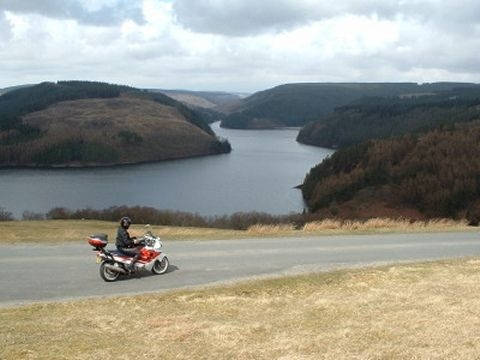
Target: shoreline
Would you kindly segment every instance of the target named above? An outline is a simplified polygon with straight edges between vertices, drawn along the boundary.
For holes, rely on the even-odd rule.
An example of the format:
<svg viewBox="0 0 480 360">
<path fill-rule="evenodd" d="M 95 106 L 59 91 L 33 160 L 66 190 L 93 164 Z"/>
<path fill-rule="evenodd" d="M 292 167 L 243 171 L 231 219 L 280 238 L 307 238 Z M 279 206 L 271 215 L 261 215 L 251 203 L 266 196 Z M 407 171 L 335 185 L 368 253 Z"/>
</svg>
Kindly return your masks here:
<svg viewBox="0 0 480 360">
<path fill-rule="evenodd" d="M 191 159 L 210 156 L 224 155 L 229 154 L 232 150 L 229 152 L 221 152 L 205 154 L 183 156 L 177 157 L 171 157 L 159 160 L 150 160 L 135 162 L 116 163 L 100 164 L 89 164 L 85 165 L 77 164 L 44 165 L 0 165 L 0 170 L 77 170 L 105 168 L 106 169 L 111 168 L 115 168 L 130 167 L 140 165 L 160 163 L 174 161 Z"/>
</svg>

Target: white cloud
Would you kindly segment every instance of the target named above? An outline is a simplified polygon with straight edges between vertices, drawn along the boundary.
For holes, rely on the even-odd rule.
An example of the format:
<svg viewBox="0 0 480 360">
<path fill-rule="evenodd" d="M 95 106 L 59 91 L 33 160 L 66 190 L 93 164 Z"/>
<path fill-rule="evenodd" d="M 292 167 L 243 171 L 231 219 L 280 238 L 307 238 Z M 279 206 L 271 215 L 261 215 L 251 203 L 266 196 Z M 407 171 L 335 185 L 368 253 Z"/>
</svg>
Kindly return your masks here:
<svg viewBox="0 0 480 360">
<path fill-rule="evenodd" d="M 480 22 L 480 3 L 476 0 L 342 0 L 331 2 L 311 0 L 208 0 L 176 0 L 173 5 L 178 21 L 184 26 L 197 32 L 212 33 L 234 36 L 249 36 L 266 32 L 276 32 L 289 31 L 293 28 L 303 26 L 316 21 L 322 21 L 347 15 L 374 17 L 390 20 L 399 17 L 410 19 L 453 30 L 467 29 Z"/>
<path fill-rule="evenodd" d="M 4 13 L 0 12 L 0 46 L 5 45 L 6 40 L 7 41 L 11 39 L 12 33 L 11 24 Z"/>
<path fill-rule="evenodd" d="M 399 11 L 400 1 L 354 0 L 331 2 L 312 0 L 230 0 L 226 1 L 220 0 L 197 0 L 193 2 L 189 0 L 176 0 L 173 5 L 179 22 L 186 27 L 199 32 L 222 34 L 232 36 L 247 36 L 264 32 L 278 32 L 287 31 L 293 28 L 306 25 L 311 22 L 319 21 L 349 14 L 354 15 L 379 15 L 383 17 L 391 17 Z"/>
<path fill-rule="evenodd" d="M 432 81 L 447 80 L 478 81 L 480 73 L 476 51 L 480 44 L 479 29 L 480 6 L 469 0 L 460 2 L 433 0 L 402 0 L 397 1 L 349 0 L 321 6 L 317 0 L 267 0 L 263 1 L 177 0 L 102 0 L 74 1 L 47 0 L 43 1 L 0 0 L 0 87 L 18 84 L 61 79 L 87 79 L 122 83 L 142 87 L 152 87 L 250 91 L 264 89 L 281 83 L 307 81 Z M 112 9 L 112 14 L 105 14 L 106 9 Z"/>
<path fill-rule="evenodd" d="M 60 19 L 73 19 L 81 23 L 103 26 L 111 26 L 122 22 L 128 18 L 139 23 L 143 23 L 143 15 L 141 9 L 141 1 L 129 0 L 120 0 L 110 1 L 100 0 L 95 2 L 91 1 L 84 2 L 80 0 L 2 0 L 0 3 L 0 10 L 8 11 L 20 14 L 36 14 L 48 17 Z"/>
</svg>

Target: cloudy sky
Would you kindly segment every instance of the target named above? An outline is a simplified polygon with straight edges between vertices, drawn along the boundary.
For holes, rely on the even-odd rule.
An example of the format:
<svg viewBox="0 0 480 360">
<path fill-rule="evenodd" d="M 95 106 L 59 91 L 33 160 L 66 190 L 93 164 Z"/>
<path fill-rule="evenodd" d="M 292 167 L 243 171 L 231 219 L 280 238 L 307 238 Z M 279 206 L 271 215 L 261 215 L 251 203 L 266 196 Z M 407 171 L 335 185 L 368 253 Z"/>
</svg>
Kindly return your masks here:
<svg viewBox="0 0 480 360">
<path fill-rule="evenodd" d="M 0 88 L 20 84 L 69 79 L 97 80 L 143 87 L 202 90 L 218 90 L 251 92 L 290 82 L 389 81 L 431 82 L 436 81 L 465 81 L 480 82 L 480 1 L 476 0 L 166 0 L 0 0 Z"/>
</svg>

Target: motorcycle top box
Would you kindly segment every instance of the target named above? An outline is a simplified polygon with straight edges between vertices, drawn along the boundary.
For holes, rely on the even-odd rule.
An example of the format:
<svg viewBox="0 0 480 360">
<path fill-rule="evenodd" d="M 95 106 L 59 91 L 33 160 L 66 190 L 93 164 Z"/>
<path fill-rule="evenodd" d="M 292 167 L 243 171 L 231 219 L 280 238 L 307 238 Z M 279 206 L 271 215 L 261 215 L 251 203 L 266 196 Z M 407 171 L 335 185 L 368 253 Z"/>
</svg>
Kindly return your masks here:
<svg viewBox="0 0 480 360">
<path fill-rule="evenodd" d="M 109 235 L 100 233 L 101 234 L 94 234 L 89 236 L 88 239 L 88 243 L 96 249 L 105 248 L 108 243 L 108 236 Z"/>
</svg>

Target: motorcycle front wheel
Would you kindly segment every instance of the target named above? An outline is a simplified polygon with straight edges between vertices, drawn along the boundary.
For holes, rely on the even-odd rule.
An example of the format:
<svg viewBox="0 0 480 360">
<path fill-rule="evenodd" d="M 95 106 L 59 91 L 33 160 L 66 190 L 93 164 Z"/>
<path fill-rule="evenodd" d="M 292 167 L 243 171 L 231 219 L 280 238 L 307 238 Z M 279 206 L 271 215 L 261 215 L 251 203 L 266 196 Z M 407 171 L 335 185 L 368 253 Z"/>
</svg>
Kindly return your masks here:
<svg viewBox="0 0 480 360">
<path fill-rule="evenodd" d="M 160 260 L 156 260 L 154 264 L 153 263 L 152 271 L 153 273 L 158 275 L 163 274 L 168 270 L 169 262 L 168 258 L 165 256 Z"/>
<path fill-rule="evenodd" d="M 117 280 L 121 273 L 113 271 L 109 269 L 104 265 L 108 264 L 106 262 L 102 262 L 100 266 L 100 275 L 103 280 L 107 282 L 112 282 Z"/>
</svg>

